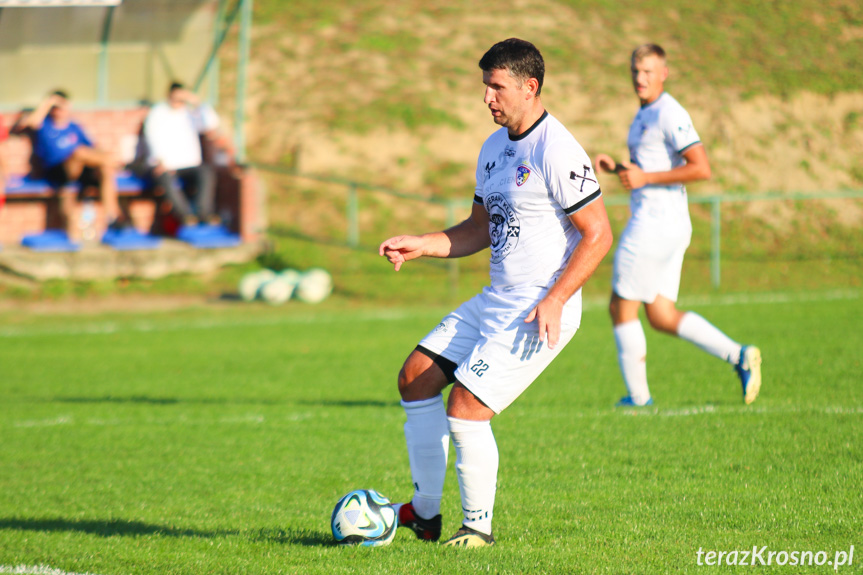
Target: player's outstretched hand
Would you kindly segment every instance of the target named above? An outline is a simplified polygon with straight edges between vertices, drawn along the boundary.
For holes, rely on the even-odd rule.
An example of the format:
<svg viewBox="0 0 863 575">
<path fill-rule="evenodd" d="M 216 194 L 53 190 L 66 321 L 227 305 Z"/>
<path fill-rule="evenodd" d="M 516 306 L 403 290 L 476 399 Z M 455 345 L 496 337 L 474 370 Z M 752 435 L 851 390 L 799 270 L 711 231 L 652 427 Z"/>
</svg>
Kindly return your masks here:
<svg viewBox="0 0 863 575">
<path fill-rule="evenodd" d="M 379 255 L 386 257 L 394 266 L 395 271 L 399 271 L 403 263 L 421 257 L 423 255 L 424 240 L 419 236 L 401 235 L 386 240 L 379 246 Z"/>
<path fill-rule="evenodd" d="M 530 323 L 536 320 L 539 332 L 539 338 L 541 342 L 548 342 L 549 349 L 554 349 L 559 341 L 560 337 L 560 327 L 563 305 L 558 299 L 546 297 L 537 304 L 529 314 L 525 320 L 526 323 Z"/>
</svg>

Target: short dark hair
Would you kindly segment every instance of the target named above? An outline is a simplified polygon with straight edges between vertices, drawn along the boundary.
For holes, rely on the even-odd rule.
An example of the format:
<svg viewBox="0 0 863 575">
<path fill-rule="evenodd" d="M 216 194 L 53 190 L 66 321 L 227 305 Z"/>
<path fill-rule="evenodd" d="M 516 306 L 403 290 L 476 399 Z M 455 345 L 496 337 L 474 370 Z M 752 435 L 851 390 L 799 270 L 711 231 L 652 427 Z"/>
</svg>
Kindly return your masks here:
<svg viewBox="0 0 863 575">
<path fill-rule="evenodd" d="M 497 43 L 488 50 L 479 61 L 479 67 L 484 71 L 488 72 L 498 69 L 506 69 L 510 75 L 522 84 L 530 78 L 535 78 L 538 82 L 537 95 L 539 97 L 543 83 L 545 68 L 543 58 L 539 50 L 530 42 L 516 38 L 511 38 Z"/>
<path fill-rule="evenodd" d="M 184 84 L 178 81 L 173 81 L 170 86 L 169 91 L 169 93 L 179 89 L 184 89 Z"/>
<path fill-rule="evenodd" d="M 52 91 L 52 95 L 60 97 L 64 99 L 68 100 L 70 99 L 68 94 L 66 91 L 59 89 Z"/>
<path fill-rule="evenodd" d="M 631 58 L 632 63 L 638 62 L 647 57 L 652 56 L 656 56 L 664 62 L 666 59 L 666 51 L 658 44 L 647 43 L 639 46 L 633 51 Z"/>
</svg>

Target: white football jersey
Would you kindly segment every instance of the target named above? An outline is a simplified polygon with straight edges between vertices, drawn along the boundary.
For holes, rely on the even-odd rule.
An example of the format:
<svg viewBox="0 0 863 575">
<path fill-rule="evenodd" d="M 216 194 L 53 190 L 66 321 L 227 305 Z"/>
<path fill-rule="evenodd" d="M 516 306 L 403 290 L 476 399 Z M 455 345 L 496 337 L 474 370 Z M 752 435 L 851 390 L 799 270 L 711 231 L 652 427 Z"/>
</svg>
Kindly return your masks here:
<svg viewBox="0 0 863 575">
<path fill-rule="evenodd" d="M 663 172 L 686 164 L 682 154 L 690 147 L 700 142 L 699 137 L 686 110 L 669 94 L 664 92 L 657 100 L 640 108 L 631 125 L 628 137 L 628 145 L 630 153 L 630 161 L 646 172 Z M 683 184 L 649 185 L 632 191 L 630 205 L 633 218 L 677 216 L 688 212 L 686 190 Z"/>
<path fill-rule="evenodd" d="M 572 135 L 557 119 L 545 112 L 535 125 L 515 139 L 511 139 L 506 128 L 497 129 L 484 143 L 478 159 L 474 202 L 483 204 L 490 217 L 489 230 L 491 238 L 490 272 L 492 288 L 505 291 L 527 288 L 544 288 L 553 284 L 566 265 L 581 236 L 568 217 L 601 196 L 600 188 L 589 157 Z"/>
</svg>

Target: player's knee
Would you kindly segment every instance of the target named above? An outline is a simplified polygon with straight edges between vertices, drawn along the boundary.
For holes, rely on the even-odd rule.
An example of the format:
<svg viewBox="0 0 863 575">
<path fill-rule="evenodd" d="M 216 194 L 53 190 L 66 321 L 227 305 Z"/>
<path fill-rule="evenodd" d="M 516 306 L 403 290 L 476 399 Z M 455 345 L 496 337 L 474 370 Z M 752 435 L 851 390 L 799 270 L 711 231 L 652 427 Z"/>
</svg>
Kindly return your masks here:
<svg viewBox="0 0 863 575">
<path fill-rule="evenodd" d="M 637 319 L 638 315 L 638 308 L 637 306 L 633 309 L 624 305 L 626 303 L 617 296 L 613 295 L 609 303 L 608 310 L 613 324 L 616 325 Z"/>
<path fill-rule="evenodd" d="M 651 327 L 655 330 L 663 332 L 667 332 L 667 326 L 660 318 L 654 317 L 648 317 L 649 323 Z"/>
<path fill-rule="evenodd" d="M 448 398 L 447 415 L 457 419 L 463 419 L 475 421 L 487 421 L 492 419 L 495 414 L 493 410 L 487 406 L 484 402 L 462 385 L 456 382 Z"/>
<path fill-rule="evenodd" d="M 447 378 L 439 367 L 427 356 L 415 351 L 408 358 L 399 373 L 398 380 L 398 387 L 401 398 L 405 401 L 417 401 L 431 398 L 441 393 L 448 384 Z"/>
<path fill-rule="evenodd" d="M 620 313 L 620 306 L 618 301 L 614 298 L 612 298 L 609 303 L 608 310 L 610 316 L 616 323 Z"/>
<path fill-rule="evenodd" d="M 405 396 L 409 391 L 411 383 L 414 379 L 409 377 L 406 371 L 406 366 L 399 371 L 397 383 L 400 396 L 405 400 Z"/>
<path fill-rule="evenodd" d="M 412 353 L 407 359 L 398 374 L 398 390 L 403 400 L 408 401 L 415 400 L 417 381 L 428 368 L 420 363 Z"/>
<path fill-rule="evenodd" d="M 676 313 L 656 312 L 651 313 L 647 313 L 647 318 L 652 328 L 658 331 L 674 335 L 676 335 L 679 321 L 678 317 Z"/>
</svg>

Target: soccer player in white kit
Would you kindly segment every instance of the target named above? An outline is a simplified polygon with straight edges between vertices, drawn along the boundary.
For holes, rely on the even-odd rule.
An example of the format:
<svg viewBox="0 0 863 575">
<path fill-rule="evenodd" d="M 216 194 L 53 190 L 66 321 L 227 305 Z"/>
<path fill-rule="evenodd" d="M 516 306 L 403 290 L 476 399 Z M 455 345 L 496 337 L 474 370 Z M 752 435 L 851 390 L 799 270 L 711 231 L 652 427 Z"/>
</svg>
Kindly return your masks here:
<svg viewBox="0 0 863 575">
<path fill-rule="evenodd" d="M 462 257 L 490 248 L 490 286 L 445 317 L 408 356 L 398 376 L 398 385 L 407 418 L 404 428 L 414 489 L 411 501 L 398 506 L 399 525 L 411 528 L 420 539 L 438 541 L 442 527 L 441 503 L 450 437 L 454 444 L 463 515 L 462 527 L 445 544 L 462 547 L 493 545 L 492 520 L 499 458 L 490 423 L 492 417 L 510 405 L 539 375 L 575 334 L 581 318 L 581 287 L 611 247 L 612 237 L 599 186 L 588 155 L 560 122 L 546 112 L 540 98 L 544 74 L 543 57 L 532 43 L 513 38 L 495 44 L 479 62 L 486 88 L 484 101 L 500 128 L 487 139 L 478 157 L 473 209 L 467 220 L 442 232 L 392 237 L 381 244 L 379 251 L 399 270 L 405 262 L 421 257 Z M 454 382 L 445 409 L 442 391 Z"/>
<path fill-rule="evenodd" d="M 649 323 L 654 329 L 689 341 L 705 351 L 733 365 L 740 379 L 745 403 L 750 404 L 757 397 L 761 383 L 761 354 L 758 348 L 737 343 L 696 313 L 676 309 L 683 257 L 692 233 L 685 183 L 710 178 L 711 171 L 705 150 L 687 112 L 663 87 L 668 75 L 665 51 L 655 43 L 637 47 L 631 58 L 632 82 L 642 105 L 632 123 L 627 139 L 631 161 L 620 164 L 605 154 L 597 154 L 597 170 L 616 173 L 624 187 L 631 191 L 631 217 L 621 237 L 615 254 L 610 309 L 618 352 L 618 362 L 629 394 L 618 402 L 617 406 L 641 406 L 652 404 L 646 373 L 646 342 L 638 311 L 643 302 Z"/>
</svg>

